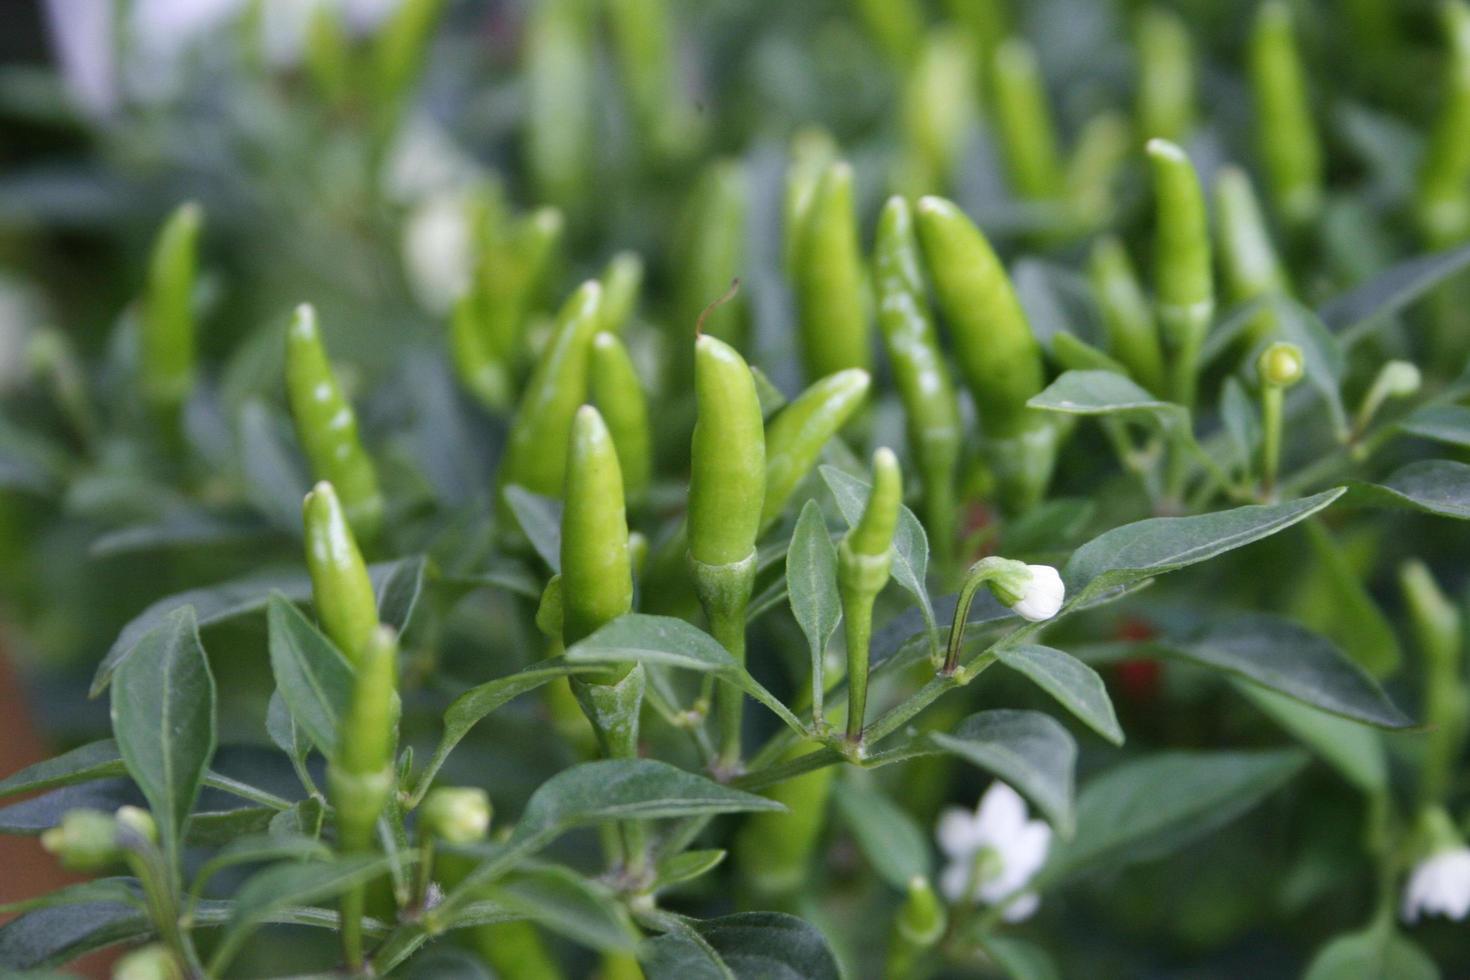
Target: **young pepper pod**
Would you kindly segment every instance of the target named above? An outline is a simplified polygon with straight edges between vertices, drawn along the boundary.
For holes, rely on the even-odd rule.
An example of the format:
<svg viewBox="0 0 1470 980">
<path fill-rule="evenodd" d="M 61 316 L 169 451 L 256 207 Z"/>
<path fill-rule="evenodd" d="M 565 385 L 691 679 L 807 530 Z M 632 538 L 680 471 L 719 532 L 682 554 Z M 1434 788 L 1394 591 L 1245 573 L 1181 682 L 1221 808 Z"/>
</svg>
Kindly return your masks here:
<svg viewBox="0 0 1470 980">
<path fill-rule="evenodd" d="M 973 92 L 977 71 L 970 43 L 957 29 L 939 29 L 926 37 L 903 89 L 902 118 L 904 149 L 892 182 L 896 190 L 915 195 L 943 190 L 949 185 L 960 156 L 967 129 L 977 113 Z"/>
<path fill-rule="evenodd" d="M 1458 605 L 1443 592 L 1428 567 L 1422 561 L 1412 560 L 1400 567 L 1399 579 L 1409 612 L 1415 638 L 1423 659 L 1423 686 L 1425 721 L 1429 728 L 1420 780 L 1420 799 L 1425 805 L 1442 804 L 1448 794 L 1470 723 L 1470 700 L 1462 680 L 1463 638 L 1462 618 Z"/>
<path fill-rule="evenodd" d="M 838 148 L 832 136 L 821 128 L 810 126 L 798 131 L 792 140 L 784 187 L 782 218 L 782 262 L 788 281 L 795 282 L 798 275 L 796 260 L 798 242 L 817 187 L 824 173 L 838 156 Z"/>
<path fill-rule="evenodd" d="M 870 388 L 870 376 L 867 371 L 855 368 L 837 372 L 811 385 L 797 398 L 778 412 L 771 421 L 765 435 L 765 467 L 764 498 L 760 516 L 760 529 L 764 530 L 779 518 L 794 492 L 816 463 L 823 447 L 847 422 L 862 404 Z"/>
<path fill-rule="evenodd" d="M 1181 142 L 1189 136 L 1194 126 L 1196 86 L 1195 58 L 1187 26 L 1178 14 L 1159 6 L 1150 6 L 1138 18 L 1136 28 L 1139 76 L 1137 98 L 1138 125 L 1144 138 L 1160 138 Z"/>
<path fill-rule="evenodd" d="M 810 878 L 813 859 L 827 822 L 826 815 L 833 779 L 839 767 L 829 765 L 783 781 L 762 794 L 784 806 L 785 810 L 758 812 L 746 818 L 734 840 L 734 856 L 740 870 L 739 880 L 751 889 L 760 907 L 766 907 L 798 890 Z M 798 743 L 784 753 L 777 764 L 792 761 L 816 749 L 811 743 Z"/>
<path fill-rule="evenodd" d="M 1249 46 L 1249 69 L 1256 113 L 1256 133 L 1259 152 L 1277 211 L 1290 226 L 1300 226 L 1310 221 L 1319 212 L 1322 203 L 1323 155 L 1313 119 L 1305 73 L 1297 47 L 1290 8 L 1283 0 L 1268 0 L 1259 8 Z"/>
<path fill-rule="evenodd" d="M 688 100 L 682 97 L 680 80 L 677 76 L 676 39 L 668 0 L 610 0 L 607 6 L 614 49 L 632 113 L 641 135 L 640 144 L 654 151 L 653 156 L 665 159 L 681 158 L 697 147 L 701 121 Z"/>
<path fill-rule="evenodd" d="M 155 241 L 149 265 L 146 291 L 142 303 L 140 348 L 143 394 L 149 405 L 164 411 L 172 411 L 182 404 L 193 387 L 195 370 L 196 330 L 193 301 L 197 270 L 197 249 L 203 214 L 202 208 L 195 202 L 186 202 L 172 212 Z"/>
<path fill-rule="evenodd" d="M 890 577 L 893 540 L 903 493 L 901 473 L 896 456 L 888 448 L 881 448 L 874 453 L 872 489 L 860 520 L 849 531 L 838 547 L 838 582 L 848 660 L 847 673 L 849 688 L 847 739 L 856 745 L 861 743 L 865 717 L 873 604 Z"/>
<path fill-rule="evenodd" d="M 1059 432 L 1044 413 L 1027 407 L 1027 401 L 1042 390 L 1044 383 L 1042 353 L 1002 263 L 980 231 L 952 202 L 934 196 L 920 199 L 916 209 L 919 238 L 939 306 L 949 326 L 961 371 L 975 400 L 987 441 L 987 459 L 999 482 L 1003 500 L 1011 511 L 1023 511 L 1040 499 L 1051 477 Z"/>
<path fill-rule="evenodd" d="M 924 875 L 916 875 L 909 882 L 905 900 L 895 917 L 889 943 L 885 977 L 915 977 L 919 958 L 942 938 L 948 923 L 947 911 Z"/>
<path fill-rule="evenodd" d="M 344 395 L 331 366 L 319 332 L 315 310 L 310 304 L 298 305 L 287 335 L 286 386 L 296 431 L 317 479 L 331 483 L 341 500 L 347 519 L 358 538 L 368 543 L 376 538 L 382 526 L 385 506 L 379 487 L 375 465 L 361 444 L 355 413 Z"/>
<path fill-rule="evenodd" d="M 1197 173 L 1182 148 L 1163 139 L 1151 139 L 1147 145 L 1156 203 L 1155 250 L 1155 286 L 1162 337 L 1169 357 L 1170 393 L 1173 400 L 1185 406 L 1193 405 L 1199 354 L 1214 315 L 1215 303 L 1208 218 Z"/>
<path fill-rule="evenodd" d="M 706 334 L 695 342 L 695 381 L 697 417 L 692 440 L 688 524 L 689 551 L 695 588 L 714 635 L 740 664 L 745 660 L 745 614 L 754 583 L 756 567 L 756 538 L 760 527 L 766 480 L 766 439 L 758 396 L 748 365 L 732 347 Z M 720 729 L 720 767 L 730 772 L 739 767 L 743 693 L 731 683 L 718 689 L 718 713 Z"/>
<path fill-rule="evenodd" d="M 643 282 L 644 266 L 643 260 L 634 252 L 626 251 L 617 254 L 611 259 L 600 280 L 603 287 L 603 330 L 614 335 L 620 335 L 633 314 Z"/>
<path fill-rule="evenodd" d="M 603 288 L 595 281 L 584 282 L 562 306 L 553 336 L 527 383 L 513 419 L 499 473 L 499 490 L 513 483 L 544 496 L 560 497 L 566 472 L 566 453 L 550 448 L 567 446 L 575 414 L 587 397 L 591 340 L 602 326 L 601 301 Z M 502 493 L 498 493 L 500 513 L 508 521 L 510 516 Z"/>
<path fill-rule="evenodd" d="M 325 633 L 349 661 L 356 663 L 379 626 L 378 612 L 373 586 L 350 526 L 332 484 L 322 481 L 304 499 L 303 514 L 307 563 L 313 587 L 313 603 Z"/>
<path fill-rule="evenodd" d="M 532 6 L 526 28 L 524 73 L 528 104 L 525 150 L 527 168 L 540 198 L 572 212 L 578 211 L 592 182 L 592 134 L 596 131 L 593 96 L 595 92 L 592 7 L 578 0 L 544 0 Z"/>
<path fill-rule="evenodd" d="M 914 59 L 919 45 L 925 17 L 922 7 L 914 0 L 856 0 L 858 13 L 873 40 L 895 67 L 901 70 L 908 67 Z"/>
<path fill-rule="evenodd" d="M 1134 379 L 1149 391 L 1162 396 L 1166 391 L 1164 362 L 1153 312 L 1122 242 L 1115 235 L 1098 239 L 1092 250 L 1089 266 L 1091 285 L 1101 312 L 1109 353 L 1125 365 Z"/>
<path fill-rule="evenodd" d="M 693 324 L 704 314 L 702 331 L 737 347 L 742 343 L 745 332 L 746 311 L 743 297 L 737 295 L 711 308 L 710 302 L 728 292 L 731 282 L 741 276 L 745 262 L 745 236 L 750 192 L 745 172 L 738 161 L 722 160 L 711 165 L 700 180 L 685 211 L 679 231 L 677 255 L 682 257 L 676 297 L 676 324 Z M 688 378 L 690 365 L 687 359 L 676 365 L 677 377 Z M 678 346 L 681 356 L 686 349 L 681 342 Z"/>
<path fill-rule="evenodd" d="M 585 404 L 577 410 L 571 430 L 567 455 L 561 546 L 562 629 L 564 642 L 569 646 L 631 609 L 633 591 L 622 474 L 612 436 L 597 409 Z"/>
<path fill-rule="evenodd" d="M 565 222 L 562 212 L 553 207 L 542 207 L 502 228 L 493 212 L 484 219 L 479 252 L 471 282 L 469 315 L 473 320 L 486 356 L 510 376 L 524 356 L 522 338 L 525 322 L 563 234 Z M 488 405 L 499 411 L 509 406 L 514 396 L 509 392 Z"/>
<path fill-rule="evenodd" d="M 1442 5 L 1441 12 L 1449 45 L 1449 58 L 1444 79 L 1442 101 L 1419 174 L 1415 205 L 1415 217 L 1426 243 L 1433 249 L 1448 248 L 1470 237 L 1470 146 L 1465 134 L 1470 131 L 1470 5 L 1460 0 L 1448 0 Z"/>
<path fill-rule="evenodd" d="M 961 443 L 961 420 L 953 383 L 930 315 L 911 207 L 902 197 L 892 197 L 884 207 L 879 220 L 875 250 L 875 280 L 878 297 L 878 320 L 906 418 L 910 447 L 922 487 L 924 521 L 939 565 L 946 567 L 952 558 L 955 539 L 955 483 Z"/>
<path fill-rule="evenodd" d="M 994 109 L 1010 185 L 1019 198 L 1029 201 L 1054 201 L 1062 196 L 1064 181 L 1055 125 L 1044 84 L 1032 48 L 1025 41 L 1012 37 L 996 48 L 991 78 L 994 90 Z"/>
<path fill-rule="evenodd" d="M 815 188 L 797 235 L 794 260 L 800 350 L 808 379 L 815 380 L 848 368 L 870 367 L 869 313 L 853 195 L 853 171 L 844 160 L 829 164 Z"/>
<path fill-rule="evenodd" d="M 591 396 L 611 432 L 622 472 L 624 493 L 628 504 L 634 506 L 641 501 L 651 482 L 652 460 L 651 434 L 646 397 L 640 380 L 625 346 L 613 333 L 602 332 L 593 339 L 589 380 Z"/>
<path fill-rule="evenodd" d="M 1271 239 L 1264 217 L 1248 176 L 1239 167 L 1227 166 L 1219 171 L 1215 184 L 1215 209 L 1222 271 L 1227 295 L 1232 303 L 1243 303 L 1260 298 L 1287 293 L 1289 289 L 1286 274 Z M 1275 314 L 1268 306 L 1252 319 L 1246 335 L 1247 345 L 1252 346 L 1267 339 L 1276 326 Z"/>
</svg>

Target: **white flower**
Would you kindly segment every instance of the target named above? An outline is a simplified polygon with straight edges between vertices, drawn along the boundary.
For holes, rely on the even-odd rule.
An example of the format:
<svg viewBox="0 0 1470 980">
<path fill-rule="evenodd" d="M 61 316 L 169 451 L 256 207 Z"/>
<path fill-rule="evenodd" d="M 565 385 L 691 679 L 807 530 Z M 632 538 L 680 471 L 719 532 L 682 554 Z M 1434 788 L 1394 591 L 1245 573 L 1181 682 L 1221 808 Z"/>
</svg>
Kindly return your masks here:
<svg viewBox="0 0 1470 980">
<path fill-rule="evenodd" d="M 1065 586 L 1057 569 L 1047 565 L 1027 565 L 1030 576 L 1021 593 L 1020 599 L 1011 605 L 1012 610 L 1029 621 L 1035 622 L 1048 620 L 1058 613 L 1065 597 Z"/>
<path fill-rule="evenodd" d="M 1025 801 L 1009 786 L 997 780 L 987 790 L 973 814 L 960 808 L 949 808 L 942 814 L 936 832 L 937 841 L 949 860 L 939 879 L 940 890 L 951 903 L 971 901 L 994 904 L 1022 890 L 1045 863 L 1051 840 L 1051 828 L 1042 821 L 1029 820 Z M 1040 904 L 1036 893 L 1026 893 L 1010 902 L 1003 913 L 1005 921 L 1016 922 L 1031 916 Z"/>
<path fill-rule="evenodd" d="M 1405 888 L 1401 913 L 1404 921 L 1411 923 L 1416 921 L 1420 913 L 1445 916 L 1457 920 L 1464 919 L 1470 912 L 1470 848 L 1459 846 L 1439 851 L 1423 860 L 1413 869 Z"/>
</svg>

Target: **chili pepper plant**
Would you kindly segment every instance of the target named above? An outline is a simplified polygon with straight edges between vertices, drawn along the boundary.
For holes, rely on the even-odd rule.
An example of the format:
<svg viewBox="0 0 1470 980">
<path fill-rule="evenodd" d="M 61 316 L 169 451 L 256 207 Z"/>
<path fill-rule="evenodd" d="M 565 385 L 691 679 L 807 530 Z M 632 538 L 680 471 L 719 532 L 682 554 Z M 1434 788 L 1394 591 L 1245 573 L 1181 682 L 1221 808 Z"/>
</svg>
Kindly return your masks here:
<svg viewBox="0 0 1470 980">
<path fill-rule="evenodd" d="M 1470 496 L 1470 5 L 1428 2 L 865 0 L 803 4 L 401 0 L 366 18 L 350 4 L 250 5 L 186 27 L 104 2 L 112 30 L 82 38 L 60 2 L 48 5 L 61 68 L 0 78 L 0 110 L 18 148 L 0 177 L 7 357 L 0 393 L 0 618 L 58 754 L 0 778 L 0 832 L 37 836 L 76 882 L 0 908 L 0 971 L 54 977 L 84 953 L 118 947 L 115 976 L 697 977 L 1454 977 L 1470 972 L 1470 689 L 1464 665 Z"/>
</svg>

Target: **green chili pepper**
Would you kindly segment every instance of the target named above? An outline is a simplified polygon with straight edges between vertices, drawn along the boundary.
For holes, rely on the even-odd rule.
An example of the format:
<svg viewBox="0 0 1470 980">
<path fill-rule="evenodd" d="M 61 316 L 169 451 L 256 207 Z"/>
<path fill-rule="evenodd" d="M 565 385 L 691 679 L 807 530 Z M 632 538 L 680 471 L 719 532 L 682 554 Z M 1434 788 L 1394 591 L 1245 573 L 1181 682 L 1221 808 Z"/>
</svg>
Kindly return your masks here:
<svg viewBox="0 0 1470 980">
<path fill-rule="evenodd" d="M 758 812 L 747 818 L 737 834 L 734 847 L 736 861 L 740 868 L 740 880 L 754 890 L 758 898 L 766 902 L 788 895 L 809 881 L 813 856 L 827 824 L 826 811 L 836 767 L 828 766 L 782 782 L 763 794 L 784 805 L 785 811 Z M 799 743 L 784 754 L 780 761 L 787 762 L 801 757 L 815 748 L 809 743 Z"/>
<path fill-rule="evenodd" d="M 612 334 L 620 334 L 634 312 L 644 277 L 644 265 L 642 259 L 634 252 L 619 252 L 610 262 L 601 279 L 603 290 L 603 329 Z"/>
<path fill-rule="evenodd" d="M 729 291 L 730 283 L 741 275 L 745 261 L 745 238 L 750 189 L 740 163 L 728 160 L 715 162 L 703 176 L 684 215 L 677 252 L 682 258 L 678 284 L 676 322 L 686 326 L 697 322 L 713 300 Z M 737 295 L 706 312 L 702 331 L 738 347 L 744 339 L 745 317 L 744 299 Z M 688 377 L 688 360 L 678 366 L 678 377 Z M 687 348 L 678 344 L 681 355 Z"/>
<path fill-rule="evenodd" d="M 612 437 L 599 412 L 588 404 L 577 409 L 571 431 L 567 459 L 561 546 L 561 570 L 564 642 L 569 646 L 631 609 L 633 589 L 623 491 L 623 479 Z"/>
<path fill-rule="evenodd" d="M 153 247 L 141 314 L 141 356 L 143 393 L 148 404 L 165 411 L 175 411 L 193 389 L 195 371 L 196 326 L 192 300 L 196 282 L 198 241 L 203 215 L 202 209 L 196 202 L 186 202 L 174 210 L 161 229 Z"/>
<path fill-rule="evenodd" d="M 1229 166 L 1218 171 L 1215 187 L 1215 209 L 1221 259 L 1220 264 L 1228 296 L 1233 303 L 1240 303 L 1289 292 L 1285 271 L 1278 257 L 1249 178 L 1241 168 Z M 1251 347 L 1266 339 L 1276 328 L 1276 316 L 1269 304 L 1254 318 L 1247 332 L 1247 342 Z"/>
<path fill-rule="evenodd" d="M 814 380 L 848 368 L 868 368 L 871 363 L 868 305 L 853 197 L 853 172 L 845 161 L 836 161 L 827 168 L 815 188 L 797 237 L 794 259 L 796 270 L 795 287 L 802 358 L 808 377 Z"/>
<path fill-rule="evenodd" d="M 1140 284 L 1122 241 L 1114 235 L 1098 239 L 1092 251 L 1090 265 L 1091 285 L 1101 311 L 1109 352 L 1126 366 L 1129 374 L 1144 387 L 1160 396 L 1166 395 L 1165 371 L 1158 330 L 1150 304 Z"/>
<path fill-rule="evenodd" d="M 1208 218 L 1196 171 L 1182 149 L 1166 140 L 1154 139 L 1147 144 L 1156 203 L 1155 278 L 1161 334 L 1169 357 L 1170 389 L 1173 400 L 1188 407 L 1193 405 L 1200 349 L 1213 318 L 1215 306 Z"/>
<path fill-rule="evenodd" d="M 909 881 L 905 900 L 894 920 L 893 928 L 890 939 L 885 977 L 915 977 L 919 958 L 942 938 L 947 927 L 947 912 L 925 876 L 917 875 Z"/>
<path fill-rule="evenodd" d="M 587 397 L 591 340 L 602 326 L 602 287 L 594 280 L 579 287 L 561 308 L 553 337 L 527 383 L 514 418 L 499 473 L 499 488 L 515 484 L 542 495 L 560 497 L 566 472 L 566 454 L 551 447 L 567 446 L 575 414 Z M 501 494 L 500 501 L 501 513 L 510 527 L 510 513 Z"/>
<path fill-rule="evenodd" d="M 973 92 L 977 70 L 969 41 L 956 29 L 941 29 L 932 32 L 925 40 L 903 89 L 902 118 L 904 137 L 904 150 L 894 180 L 895 189 L 914 194 L 932 193 L 948 186 L 961 152 L 968 127 L 977 112 Z"/>
<path fill-rule="evenodd" d="M 794 283 L 798 279 L 797 248 L 816 189 L 824 173 L 837 158 L 838 148 L 830 134 L 818 127 L 810 126 L 799 130 L 792 140 L 790 157 L 786 174 L 783 200 L 782 231 L 783 264 L 788 280 Z"/>
<path fill-rule="evenodd" d="M 658 157 L 675 158 L 688 156 L 698 146 L 701 126 L 689 100 L 680 97 L 681 82 L 677 75 L 674 29 L 667 0 L 609 0 L 608 11 L 612 38 L 635 121 L 644 138 L 641 143 L 653 149 Z"/>
<path fill-rule="evenodd" d="M 988 70 L 993 61 L 996 50 L 1012 32 L 1009 0 L 947 0 L 946 6 L 951 19 L 965 29 L 980 60 L 982 69 Z"/>
<path fill-rule="evenodd" d="M 1443 85 L 1443 99 L 1420 170 L 1415 205 L 1418 224 L 1429 246 L 1435 249 L 1447 248 L 1470 237 L 1470 143 L 1465 136 L 1470 130 L 1470 6 L 1461 0 L 1449 0 L 1441 6 L 1444 29 L 1449 41 L 1449 59 Z"/>
<path fill-rule="evenodd" d="M 1045 90 L 1031 47 L 1019 38 L 1010 38 L 995 50 L 992 74 L 996 123 L 1011 185 L 1018 197 L 1032 201 L 1052 201 L 1062 197 L 1063 175 L 1057 143 L 1056 128 Z"/>
<path fill-rule="evenodd" d="M 923 486 L 924 520 L 939 564 L 946 567 L 952 559 L 955 535 L 955 482 L 961 443 L 961 421 L 953 383 L 930 314 L 912 212 L 904 198 L 892 197 L 885 206 L 879 220 L 875 253 L 875 279 L 878 295 L 878 319 L 906 417 L 911 449 Z"/>
<path fill-rule="evenodd" d="M 695 387 L 698 415 L 692 439 L 688 526 L 689 549 L 695 587 L 714 635 L 740 664 L 745 660 L 745 614 L 754 582 L 756 567 L 755 541 L 760 527 L 766 480 L 766 439 L 753 378 L 744 360 L 732 347 L 706 334 L 695 342 Z M 731 683 L 719 688 L 720 766 L 731 772 L 739 766 L 742 692 Z"/>
<path fill-rule="evenodd" d="M 899 68 L 904 68 L 914 60 L 919 44 L 925 18 L 922 8 L 913 0 L 856 0 L 857 10 L 869 33 L 883 53 Z"/>
<path fill-rule="evenodd" d="M 1306 81 L 1295 38 L 1290 7 L 1280 0 L 1269 0 L 1259 8 L 1250 45 L 1249 67 L 1256 112 L 1256 132 L 1259 151 L 1278 213 L 1292 226 L 1309 222 L 1321 208 L 1323 165 L 1321 146 L 1315 128 Z"/>
<path fill-rule="evenodd" d="M 573 211 L 583 202 L 592 177 L 592 135 L 596 130 L 593 95 L 595 91 L 591 5 L 578 0 L 542 0 L 531 7 L 524 40 L 526 86 L 528 103 L 526 143 L 527 167 L 541 198 Z"/>
<path fill-rule="evenodd" d="M 497 976 L 513 976 L 520 980 L 562 980 L 564 974 L 534 925 L 525 919 L 470 927 L 464 931 L 469 945 Z M 435 856 L 435 876 L 446 890 L 451 890 L 461 882 L 477 864 L 477 860 L 464 852 L 445 851 Z"/>
<path fill-rule="evenodd" d="M 287 335 L 286 366 L 286 386 L 296 431 L 317 479 L 330 482 L 340 498 L 353 532 L 366 543 L 375 539 L 382 526 L 385 504 L 379 489 L 375 466 L 360 442 L 356 417 L 333 372 L 318 329 L 315 311 L 308 303 L 298 307 Z"/>
<path fill-rule="evenodd" d="M 635 505 L 641 501 L 651 482 L 652 459 L 651 436 L 646 399 L 641 383 L 625 346 L 615 335 L 605 332 L 594 337 L 590 375 L 590 391 L 612 434 L 622 472 L 624 492 L 629 505 Z"/>
<path fill-rule="evenodd" d="M 313 602 L 324 631 L 350 661 L 357 663 L 378 625 L 378 611 L 372 583 L 345 514 L 331 483 L 323 481 L 305 496 L 303 508 L 307 562 L 313 585 Z"/>
<path fill-rule="evenodd" d="M 934 285 L 937 302 L 948 323 L 961 369 L 976 402 L 987 441 L 986 453 L 1008 508 L 1020 511 L 1032 506 L 1043 495 L 1054 463 L 1059 432 L 1043 414 L 1025 403 L 1044 388 L 1042 354 L 1002 264 L 983 235 L 952 202 L 933 196 L 920 199 L 916 211 L 920 243 Z"/>
<path fill-rule="evenodd" d="M 1449 791 L 1470 722 L 1470 699 L 1462 680 L 1463 637 L 1462 618 L 1457 604 L 1445 595 L 1429 570 L 1421 561 L 1412 560 L 1400 567 L 1400 583 L 1407 603 L 1416 640 L 1423 657 L 1424 669 L 1423 683 L 1425 720 L 1429 730 L 1420 780 L 1421 800 L 1426 805 L 1443 803 Z"/>
<path fill-rule="evenodd" d="M 1142 137 L 1161 138 L 1179 142 L 1189 136 L 1194 127 L 1196 87 L 1196 71 L 1193 47 L 1187 26 L 1178 14 L 1159 6 L 1150 6 L 1138 17 L 1136 35 L 1139 66 L 1137 113 Z"/>
<path fill-rule="evenodd" d="M 390 101 L 400 99 L 421 70 L 432 33 L 441 13 L 444 0 L 402 0 L 396 7 L 390 19 L 376 35 L 373 54 L 375 79 L 380 99 Z"/>
<path fill-rule="evenodd" d="M 1091 118 L 1080 135 L 1066 174 L 1067 196 L 1071 213 L 1080 231 L 1086 232 L 1107 225 L 1113 220 L 1117 207 L 1117 184 L 1134 149 L 1132 134 L 1126 121 L 1118 113 L 1104 112 Z"/>
<path fill-rule="evenodd" d="M 458 377 L 466 389 L 488 408 L 499 410 L 511 404 L 514 398 L 514 384 L 509 365 L 488 347 L 481 311 L 480 297 L 471 291 L 462 296 L 455 302 L 450 321 L 451 358 Z"/>
<path fill-rule="evenodd" d="M 760 529 L 766 529 L 779 518 L 796 489 L 811 470 L 826 443 L 842 428 L 864 402 L 870 387 L 870 375 L 864 370 L 854 368 L 835 373 L 814 383 L 773 418 L 766 433 L 765 496 L 760 518 Z"/>
<path fill-rule="evenodd" d="M 861 742 L 865 716 L 873 604 L 890 577 L 893 539 L 903 494 L 902 479 L 896 456 L 887 448 L 879 448 L 872 459 L 873 481 L 870 495 L 861 518 L 845 536 L 838 549 L 838 578 L 848 659 L 849 696 L 847 738 L 856 745 Z"/>
</svg>

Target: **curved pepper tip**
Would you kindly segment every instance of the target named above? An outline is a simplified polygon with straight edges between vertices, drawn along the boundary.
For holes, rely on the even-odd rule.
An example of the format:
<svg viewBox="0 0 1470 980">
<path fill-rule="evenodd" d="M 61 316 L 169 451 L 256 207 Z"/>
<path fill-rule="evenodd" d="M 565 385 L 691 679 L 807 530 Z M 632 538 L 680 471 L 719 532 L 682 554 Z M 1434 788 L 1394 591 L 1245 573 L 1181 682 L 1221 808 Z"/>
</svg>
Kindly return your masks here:
<svg viewBox="0 0 1470 980">
<path fill-rule="evenodd" d="M 1150 139 L 1146 145 L 1146 151 L 1150 158 L 1160 162 L 1187 162 L 1188 157 L 1179 145 L 1167 139 L 1156 137 Z"/>
</svg>

